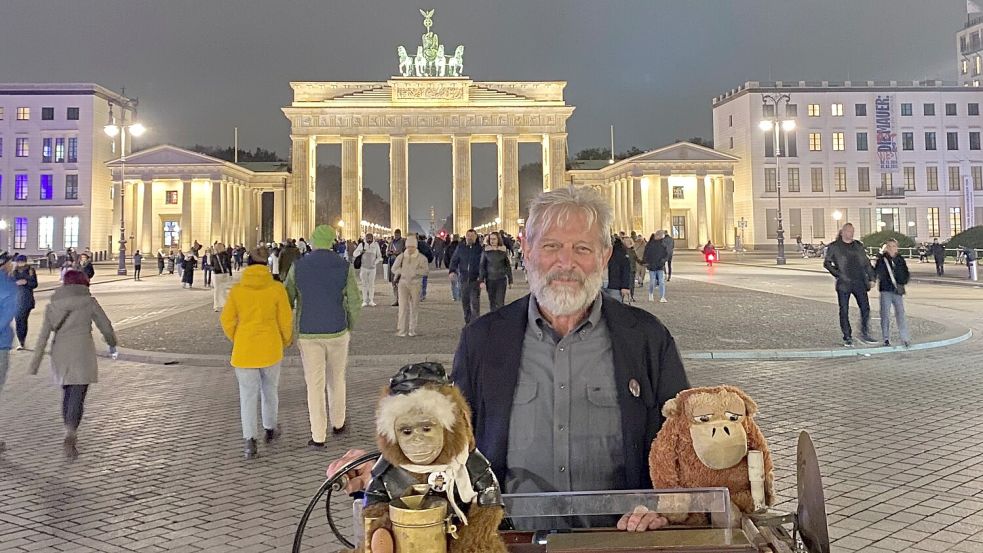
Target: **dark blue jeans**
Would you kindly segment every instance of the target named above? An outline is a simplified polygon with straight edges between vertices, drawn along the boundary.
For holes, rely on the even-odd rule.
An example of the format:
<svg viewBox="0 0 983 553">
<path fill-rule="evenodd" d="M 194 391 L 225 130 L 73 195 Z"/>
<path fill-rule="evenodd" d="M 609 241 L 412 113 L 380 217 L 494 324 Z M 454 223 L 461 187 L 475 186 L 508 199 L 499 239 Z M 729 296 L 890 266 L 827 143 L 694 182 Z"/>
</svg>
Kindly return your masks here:
<svg viewBox="0 0 983 553">
<path fill-rule="evenodd" d="M 861 317 L 861 332 L 863 337 L 869 337 L 870 306 L 867 286 L 862 284 L 858 285 L 855 284 L 846 286 L 837 286 L 837 293 L 839 309 L 839 321 L 844 340 L 848 340 L 852 338 L 852 329 L 849 319 L 849 304 L 851 295 L 855 298 L 859 308 Z"/>
<path fill-rule="evenodd" d="M 80 424 L 83 415 L 84 407 L 84 401 L 87 393 L 88 385 L 63 385 L 63 412 L 62 410 L 64 424 L 73 430 L 77 430 Z"/>
</svg>

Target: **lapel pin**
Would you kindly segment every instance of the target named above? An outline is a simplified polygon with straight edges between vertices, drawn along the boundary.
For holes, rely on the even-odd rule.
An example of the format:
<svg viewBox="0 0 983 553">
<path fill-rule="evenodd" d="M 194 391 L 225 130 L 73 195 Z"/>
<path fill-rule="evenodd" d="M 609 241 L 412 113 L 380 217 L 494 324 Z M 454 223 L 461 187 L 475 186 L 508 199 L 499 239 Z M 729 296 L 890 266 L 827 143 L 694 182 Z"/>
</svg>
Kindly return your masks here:
<svg viewBox="0 0 983 553">
<path fill-rule="evenodd" d="M 632 395 L 637 398 L 640 396 L 641 391 L 639 382 L 635 379 L 631 379 L 629 383 L 629 390 Z"/>
</svg>

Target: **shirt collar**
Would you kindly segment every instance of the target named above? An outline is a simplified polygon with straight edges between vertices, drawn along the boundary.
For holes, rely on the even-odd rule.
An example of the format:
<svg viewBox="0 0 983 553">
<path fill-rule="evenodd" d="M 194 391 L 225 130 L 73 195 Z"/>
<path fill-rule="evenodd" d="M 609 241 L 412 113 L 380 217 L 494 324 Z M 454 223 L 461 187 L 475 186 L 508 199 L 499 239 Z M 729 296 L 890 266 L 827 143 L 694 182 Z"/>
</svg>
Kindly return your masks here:
<svg viewBox="0 0 983 553">
<path fill-rule="evenodd" d="M 548 332 L 555 337 L 557 342 L 564 337 L 558 336 L 549 323 L 542 314 L 538 307 L 538 303 L 534 295 L 530 295 L 528 311 L 528 320 L 532 328 L 541 340 L 544 336 L 544 330 Z M 599 292 L 589 309 L 586 319 L 579 324 L 571 334 L 578 333 L 584 337 L 597 328 L 601 321 L 602 313 L 602 303 L 600 294 Z"/>
</svg>

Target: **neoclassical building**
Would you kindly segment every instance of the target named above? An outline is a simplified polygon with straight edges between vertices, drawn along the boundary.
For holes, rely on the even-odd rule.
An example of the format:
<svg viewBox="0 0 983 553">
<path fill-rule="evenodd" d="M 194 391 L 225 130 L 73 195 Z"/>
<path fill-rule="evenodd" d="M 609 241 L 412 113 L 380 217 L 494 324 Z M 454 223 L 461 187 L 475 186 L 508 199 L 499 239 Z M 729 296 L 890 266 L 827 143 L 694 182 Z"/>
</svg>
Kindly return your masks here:
<svg viewBox="0 0 983 553">
<path fill-rule="evenodd" d="M 160 145 L 128 155 L 123 164 L 119 158 L 106 163 L 110 170 L 113 187 L 113 220 L 117 226 L 122 208 L 128 240 L 127 251 L 155 252 L 159 249 L 189 249 L 195 240 L 203 244 L 220 241 L 226 244 L 243 244 L 250 247 L 261 241 L 279 241 L 287 237 L 285 191 L 290 174 L 283 163 L 234 163 L 169 145 Z"/>
<path fill-rule="evenodd" d="M 610 164 L 606 163 L 597 169 L 574 169 L 567 172 L 573 186 L 591 186 L 607 195 L 615 212 L 615 230 L 629 232 L 634 231 L 647 236 L 659 229 L 671 230 L 679 248 L 698 248 L 711 239 L 718 246 L 733 247 L 737 236 L 734 215 L 734 167 L 741 160 L 734 156 L 688 142 L 679 142 Z"/>
</svg>

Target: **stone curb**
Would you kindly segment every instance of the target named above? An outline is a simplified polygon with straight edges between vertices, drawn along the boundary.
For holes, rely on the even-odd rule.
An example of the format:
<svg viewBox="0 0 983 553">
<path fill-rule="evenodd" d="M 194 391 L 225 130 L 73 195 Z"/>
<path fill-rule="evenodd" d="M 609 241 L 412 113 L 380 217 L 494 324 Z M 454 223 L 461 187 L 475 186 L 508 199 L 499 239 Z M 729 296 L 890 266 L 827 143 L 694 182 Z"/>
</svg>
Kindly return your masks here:
<svg viewBox="0 0 983 553">
<path fill-rule="evenodd" d="M 882 347 L 884 346 L 817 350 L 724 350 L 704 352 L 684 352 L 680 355 L 685 359 L 712 360 L 777 360 L 823 358 L 859 357 L 935 349 L 957 344 L 968 340 L 974 335 L 971 329 L 963 334 L 953 337 L 927 342 L 913 344 L 909 349 L 901 346 Z M 229 367 L 229 357 L 225 355 L 197 355 L 193 356 L 119 348 L 119 359 L 147 364 L 192 366 L 197 367 Z M 349 356 L 349 365 L 353 367 L 384 364 L 401 365 L 416 354 L 368 355 Z M 424 359 L 448 364 L 452 362 L 453 354 L 420 354 Z M 293 367 L 302 367 L 300 356 L 284 356 L 282 366 Z M 108 352 L 99 352 L 100 357 L 109 357 Z"/>
</svg>

